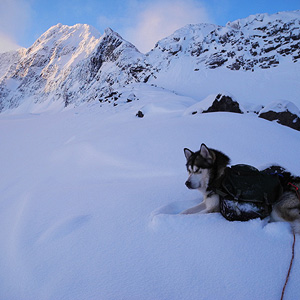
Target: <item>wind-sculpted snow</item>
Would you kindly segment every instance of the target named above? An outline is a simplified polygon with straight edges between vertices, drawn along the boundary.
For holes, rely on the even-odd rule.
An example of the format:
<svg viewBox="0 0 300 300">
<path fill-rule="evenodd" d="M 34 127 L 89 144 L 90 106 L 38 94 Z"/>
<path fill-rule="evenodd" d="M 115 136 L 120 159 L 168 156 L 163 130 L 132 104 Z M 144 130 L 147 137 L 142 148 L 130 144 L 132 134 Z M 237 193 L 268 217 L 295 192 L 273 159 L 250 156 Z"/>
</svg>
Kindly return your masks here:
<svg viewBox="0 0 300 300">
<path fill-rule="evenodd" d="M 135 84 L 134 93 L 138 100 L 127 103 L 127 95 L 123 92 L 117 106 L 89 103 L 53 114 L 0 114 L 0 121 L 0 299 L 45 300 L 110 300 L 114 299 L 135 300 L 184 300 L 279 299 L 290 262 L 293 237 L 287 223 L 273 223 L 258 219 L 247 222 L 228 222 L 219 213 L 186 215 L 179 213 L 199 203 L 202 199 L 200 192 L 187 189 L 184 183 L 187 177 L 183 147 L 197 150 L 202 142 L 227 154 L 234 164 L 244 163 L 259 167 L 276 162 L 299 176 L 300 164 L 297 150 L 300 146 L 299 132 L 259 118 L 253 114 L 213 113 L 191 115 L 186 113 L 197 103 L 193 99 L 147 85 Z M 294 262 L 284 300 L 300 299 L 299 281 L 300 275 L 300 236 L 296 236 Z M 146 112 L 144 118 L 135 117 L 138 110 Z"/>
</svg>

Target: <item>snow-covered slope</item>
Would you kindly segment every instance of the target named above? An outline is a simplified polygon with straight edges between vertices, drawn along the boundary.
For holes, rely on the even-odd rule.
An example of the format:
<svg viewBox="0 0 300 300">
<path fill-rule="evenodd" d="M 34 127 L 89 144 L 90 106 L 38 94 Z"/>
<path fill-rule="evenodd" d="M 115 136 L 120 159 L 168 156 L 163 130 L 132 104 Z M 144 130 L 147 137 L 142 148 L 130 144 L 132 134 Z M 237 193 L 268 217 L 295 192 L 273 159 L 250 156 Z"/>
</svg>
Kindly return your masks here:
<svg viewBox="0 0 300 300">
<path fill-rule="evenodd" d="M 149 60 L 157 71 L 149 81 L 167 88 L 202 100 L 208 95 L 226 91 L 234 95 L 238 101 L 248 103 L 265 104 L 280 99 L 285 99 L 300 104 L 299 94 L 300 90 L 300 39 L 300 11 L 278 13 L 273 15 L 264 14 L 254 15 L 247 18 L 228 23 L 226 27 L 206 24 L 189 25 L 177 31 L 172 35 L 158 42 L 155 47 L 148 55 Z"/>
<path fill-rule="evenodd" d="M 185 113 L 196 101 L 146 84 L 134 85 L 135 96 L 140 100 L 127 103 L 123 92 L 118 106 L 90 103 L 54 114 L 0 114 L 0 299 L 45 300 L 107 300 L 111 299 L 138 300 L 183 300 L 280 299 L 291 256 L 292 237 L 287 224 L 255 220 L 243 223 L 226 221 L 219 213 L 204 215 L 179 215 L 181 211 L 196 204 L 202 199 L 199 192 L 188 190 L 184 184 L 187 177 L 183 147 L 197 150 L 202 142 L 229 155 L 234 163 L 247 163 L 259 167 L 272 163 L 283 165 L 294 173 L 299 174 L 300 164 L 297 151 L 300 147 L 299 132 L 272 122 L 261 119 L 252 114 L 215 113 L 190 115 Z M 300 257 L 300 237 L 296 238 L 295 260 L 286 290 L 285 300 L 299 299 Z M 135 117 L 138 110 L 146 112 L 144 118 Z"/>
<path fill-rule="evenodd" d="M 170 36 L 158 42 L 154 49 L 145 55 L 139 52 L 135 47 L 109 28 L 102 35 L 89 25 L 64 26 L 60 24 L 52 27 L 37 40 L 30 49 L 0 55 L 0 111 L 21 106 L 18 111 L 41 111 L 56 107 L 61 108 L 71 104 L 75 105 L 89 101 L 106 101 L 112 93 L 118 93 L 121 88 L 135 82 L 148 82 L 189 96 L 201 100 L 210 95 L 225 91 L 234 95 L 238 101 L 265 105 L 279 99 L 291 101 L 300 106 L 299 94 L 300 68 L 300 11 L 283 12 L 272 15 L 264 14 L 255 15 L 220 26 L 209 24 L 189 25 L 180 29 Z"/>
</svg>

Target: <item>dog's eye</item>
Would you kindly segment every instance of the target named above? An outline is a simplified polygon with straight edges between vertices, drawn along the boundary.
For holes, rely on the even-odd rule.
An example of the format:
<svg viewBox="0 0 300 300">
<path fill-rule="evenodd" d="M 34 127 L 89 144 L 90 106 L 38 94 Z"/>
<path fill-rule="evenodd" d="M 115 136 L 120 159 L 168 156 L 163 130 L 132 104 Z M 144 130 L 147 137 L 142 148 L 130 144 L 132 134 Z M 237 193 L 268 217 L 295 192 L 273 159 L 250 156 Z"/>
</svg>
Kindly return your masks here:
<svg viewBox="0 0 300 300">
<path fill-rule="evenodd" d="M 202 173 L 202 170 L 199 168 L 195 168 L 193 171 L 193 173 L 200 174 Z"/>
<path fill-rule="evenodd" d="M 188 166 L 187 170 L 189 174 L 200 174 L 202 173 L 202 169 L 200 168 L 195 167 L 197 166 L 190 167 L 192 166 Z"/>
</svg>

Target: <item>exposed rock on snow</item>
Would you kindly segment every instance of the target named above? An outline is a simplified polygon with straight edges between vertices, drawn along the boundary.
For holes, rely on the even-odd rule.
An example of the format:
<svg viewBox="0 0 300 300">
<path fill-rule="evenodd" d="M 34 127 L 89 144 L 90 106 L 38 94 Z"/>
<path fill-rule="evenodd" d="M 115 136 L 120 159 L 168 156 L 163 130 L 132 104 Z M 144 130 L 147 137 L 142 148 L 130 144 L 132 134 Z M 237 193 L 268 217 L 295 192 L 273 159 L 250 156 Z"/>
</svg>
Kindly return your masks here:
<svg viewBox="0 0 300 300">
<path fill-rule="evenodd" d="M 231 95 L 228 95 L 228 93 L 220 93 L 216 95 L 215 94 L 211 95 L 210 95 L 203 100 L 195 104 L 188 108 L 185 112 L 186 115 L 191 114 L 193 115 L 198 113 L 219 112 L 223 112 L 244 113 L 245 111 L 246 110 L 242 107 L 240 105 L 237 101 L 233 100 L 235 98 Z"/>
<path fill-rule="evenodd" d="M 224 93 L 220 93 L 217 95 L 211 95 L 199 102 L 191 106 L 185 110 L 185 115 L 193 115 L 201 113 L 216 112 L 225 112 L 242 113 L 252 112 L 257 114 L 261 118 L 271 121 L 277 120 L 278 123 L 300 131 L 300 111 L 297 106 L 293 103 L 285 100 L 273 102 L 263 108 L 258 109 L 258 106 L 255 110 L 248 111 L 243 107 L 236 101 L 235 101 L 233 96 L 229 96 L 228 94 Z"/>
<path fill-rule="evenodd" d="M 290 127 L 299 131 L 300 131 L 300 111 L 296 105 L 291 102 L 287 101 L 276 101 L 267 106 L 259 112 L 259 117 L 270 121 L 274 121 L 275 120 L 280 124 Z"/>
<path fill-rule="evenodd" d="M 142 118 L 144 117 L 144 113 L 140 110 L 139 110 L 136 115 L 137 117 Z"/>
<path fill-rule="evenodd" d="M 133 93 L 130 93 L 127 97 L 127 103 L 130 102 L 137 100 L 138 100 L 137 96 Z"/>
<path fill-rule="evenodd" d="M 211 106 L 206 110 L 203 111 L 203 113 L 214 112 L 227 112 L 242 113 L 242 112 L 237 101 L 235 101 L 229 96 L 218 94 Z"/>
</svg>

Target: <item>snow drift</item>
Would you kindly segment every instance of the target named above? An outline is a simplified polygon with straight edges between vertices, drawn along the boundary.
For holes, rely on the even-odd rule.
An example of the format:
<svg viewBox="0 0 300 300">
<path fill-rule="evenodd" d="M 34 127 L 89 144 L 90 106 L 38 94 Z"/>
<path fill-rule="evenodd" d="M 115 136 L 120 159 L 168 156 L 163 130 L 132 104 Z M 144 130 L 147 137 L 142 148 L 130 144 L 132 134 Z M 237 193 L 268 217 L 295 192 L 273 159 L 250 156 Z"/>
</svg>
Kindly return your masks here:
<svg viewBox="0 0 300 300">
<path fill-rule="evenodd" d="M 184 184 L 186 179 L 184 147 L 197 150 L 202 142 L 229 155 L 234 163 L 247 163 L 258 167 L 276 162 L 299 175 L 300 166 L 296 151 L 300 146 L 299 132 L 259 118 L 253 114 L 214 113 L 187 115 L 185 111 L 195 104 L 195 100 L 146 85 L 135 85 L 135 94 L 139 100 L 126 103 L 126 95 L 117 107 L 105 102 L 101 108 L 96 102 L 58 113 L 38 114 L 1 114 L 0 119 L 1 208 L 0 213 L 0 299 L 102 299 L 233 299 L 275 299 L 280 297 L 291 255 L 292 236 L 288 225 L 284 223 L 269 223 L 265 220 L 254 220 L 247 222 L 228 222 L 218 213 L 203 215 L 180 215 L 181 211 L 201 201 L 200 193 L 188 190 Z M 299 242 L 297 238 L 295 260 L 285 299 L 299 299 L 300 260 L 298 256 Z M 145 107 L 145 118 L 136 118 L 135 113 Z"/>
</svg>

